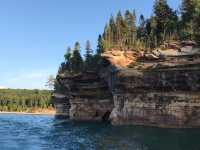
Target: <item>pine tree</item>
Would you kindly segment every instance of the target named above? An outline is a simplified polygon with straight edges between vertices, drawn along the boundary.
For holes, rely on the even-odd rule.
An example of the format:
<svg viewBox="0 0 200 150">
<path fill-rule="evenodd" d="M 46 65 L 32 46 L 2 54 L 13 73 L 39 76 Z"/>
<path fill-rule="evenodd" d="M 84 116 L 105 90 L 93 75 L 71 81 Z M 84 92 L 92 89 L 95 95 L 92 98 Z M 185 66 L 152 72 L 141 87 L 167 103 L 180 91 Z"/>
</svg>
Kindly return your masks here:
<svg viewBox="0 0 200 150">
<path fill-rule="evenodd" d="M 121 47 L 123 47 L 124 38 L 125 34 L 124 36 L 126 29 L 126 27 L 124 19 L 120 11 L 119 11 L 116 18 L 116 23 L 117 37 L 117 45 Z"/>
<path fill-rule="evenodd" d="M 194 9 L 194 0 L 182 0 L 181 10 L 182 18 L 183 23 L 185 24 L 191 21 L 193 17 L 195 7 Z"/>
<path fill-rule="evenodd" d="M 137 29 L 137 35 L 136 39 L 137 37 L 137 43 L 140 45 L 138 46 L 137 44 L 137 47 L 139 47 L 140 49 L 144 49 L 142 50 L 146 49 L 147 44 L 147 40 L 148 36 L 147 38 L 146 25 L 148 24 L 146 24 L 147 22 L 142 14 L 141 16 L 140 14 L 139 21 L 139 25 Z"/>
<path fill-rule="evenodd" d="M 113 16 L 111 15 L 109 22 L 110 29 L 111 35 L 110 36 L 111 40 L 111 44 L 112 46 L 116 44 L 117 43 L 116 34 L 117 34 L 116 29 L 117 31 L 116 27 L 115 20 Z"/>
<path fill-rule="evenodd" d="M 86 58 L 87 60 L 87 56 L 92 56 L 93 54 L 93 50 L 91 49 L 91 45 L 89 39 L 88 41 L 87 39 L 85 48 L 86 52 Z"/>
<path fill-rule="evenodd" d="M 194 0 L 182 0 L 181 10 L 182 20 L 182 25 L 183 31 L 182 29 L 183 34 L 184 35 L 182 35 L 184 39 L 192 39 L 193 33 L 193 18 L 195 10 L 195 7 Z"/>
<path fill-rule="evenodd" d="M 71 55 L 72 51 L 70 46 L 69 48 L 68 46 L 66 54 L 64 55 L 65 61 L 65 69 L 69 71 L 71 71 L 71 61 L 72 53 Z"/>
<path fill-rule="evenodd" d="M 148 18 L 146 21 L 145 32 L 146 35 L 145 38 L 146 36 L 145 40 L 145 44 L 146 48 L 154 48 L 158 46 L 157 43 L 158 45 L 157 38 L 157 22 L 155 18 L 156 17 L 151 16 L 149 20 Z"/>
<path fill-rule="evenodd" d="M 104 51 L 103 40 L 101 35 L 99 35 L 98 40 L 97 46 L 97 50 L 95 51 L 97 51 L 97 55 L 101 55 Z"/>
<path fill-rule="evenodd" d="M 193 23 L 193 28 L 194 38 L 198 45 L 199 44 L 200 46 L 200 0 L 194 0 L 195 10 L 193 20 L 194 25 Z"/>
<path fill-rule="evenodd" d="M 124 33 L 128 34 L 126 36 L 127 40 L 126 38 L 126 44 L 128 47 L 133 46 L 134 46 L 135 41 L 136 41 L 137 32 L 136 21 L 136 17 L 135 12 L 134 10 L 132 14 L 128 9 L 125 13 L 125 21 L 127 29 L 125 30 L 128 30 Z"/>
<path fill-rule="evenodd" d="M 134 9 L 131 19 L 132 17 L 133 20 L 131 24 L 132 28 L 131 26 L 132 41 L 134 45 L 137 37 L 137 33 L 136 20 L 136 13 Z"/>
<path fill-rule="evenodd" d="M 103 40 L 104 38 L 103 43 L 105 48 L 110 48 L 111 44 L 111 29 L 109 24 L 106 24 L 105 29 L 104 27 Z"/>
<path fill-rule="evenodd" d="M 86 50 L 85 59 L 85 68 L 86 70 L 91 69 L 92 66 L 93 52 L 91 48 L 90 42 L 88 39 L 86 42 L 85 52 Z"/>
<path fill-rule="evenodd" d="M 144 16 L 142 15 L 140 15 L 139 21 L 139 25 L 137 33 L 137 38 L 144 42 L 146 37 L 145 36 L 146 32 L 145 31 L 145 25 L 146 25 Z"/>
<path fill-rule="evenodd" d="M 80 43 L 78 42 L 76 42 L 74 46 L 74 51 L 79 51 L 80 54 Z"/>
<path fill-rule="evenodd" d="M 64 56 L 66 62 L 70 61 L 71 55 L 71 51 L 72 53 L 71 47 L 68 47 L 65 55 Z"/>
<path fill-rule="evenodd" d="M 167 1 L 165 0 L 156 0 L 154 6 L 154 11 L 155 17 L 157 24 L 157 30 L 156 35 L 158 40 L 159 39 L 158 43 L 160 44 L 166 40 L 167 34 L 168 33 L 172 34 L 175 30 L 175 26 L 174 28 L 173 24 L 177 24 L 178 16 L 177 18 L 176 12 L 171 9 L 167 3 Z"/>
<path fill-rule="evenodd" d="M 73 55 L 71 59 L 72 69 L 73 72 L 77 73 L 82 71 L 83 67 L 83 60 L 80 53 L 80 46 L 79 42 L 76 42 L 74 48 Z"/>
</svg>

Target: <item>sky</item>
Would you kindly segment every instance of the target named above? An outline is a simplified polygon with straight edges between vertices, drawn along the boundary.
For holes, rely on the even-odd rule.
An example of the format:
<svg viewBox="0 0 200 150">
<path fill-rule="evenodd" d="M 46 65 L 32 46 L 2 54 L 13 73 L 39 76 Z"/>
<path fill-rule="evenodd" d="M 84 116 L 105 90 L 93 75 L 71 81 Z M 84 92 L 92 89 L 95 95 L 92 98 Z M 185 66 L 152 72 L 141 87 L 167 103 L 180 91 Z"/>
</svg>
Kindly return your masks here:
<svg viewBox="0 0 200 150">
<path fill-rule="evenodd" d="M 59 65 L 64 60 L 63 56 L 68 46 L 72 47 L 77 40 L 81 43 L 81 47 L 84 49 L 85 41 L 90 39 L 93 49 L 95 49 L 98 35 L 103 32 L 103 29 L 111 14 L 114 15 L 120 10 L 123 12 L 127 9 L 131 10 L 135 9 L 138 16 L 142 13 L 146 18 L 152 15 L 153 0 L 0 0 L 0 88 L 45 89 L 45 83 L 49 75 L 56 75 Z M 180 5 L 180 0 L 168 0 L 168 4 L 173 8 L 177 9 Z"/>
</svg>

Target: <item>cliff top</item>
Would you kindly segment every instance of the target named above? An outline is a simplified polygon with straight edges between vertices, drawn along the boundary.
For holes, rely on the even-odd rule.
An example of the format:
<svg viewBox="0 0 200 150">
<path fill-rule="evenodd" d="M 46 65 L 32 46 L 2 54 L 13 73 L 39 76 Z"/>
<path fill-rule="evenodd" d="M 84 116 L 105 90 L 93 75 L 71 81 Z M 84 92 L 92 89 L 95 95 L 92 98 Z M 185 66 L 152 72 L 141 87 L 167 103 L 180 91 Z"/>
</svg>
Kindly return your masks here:
<svg viewBox="0 0 200 150">
<path fill-rule="evenodd" d="M 128 50 L 111 49 L 102 54 L 102 58 L 103 57 L 108 60 L 111 64 L 112 65 L 120 69 L 127 68 L 144 69 L 155 68 L 159 66 L 165 66 L 172 67 L 182 65 L 187 65 L 200 63 L 200 47 L 197 47 L 195 43 L 191 41 L 185 41 L 181 42 L 174 42 L 166 43 L 159 48 L 155 49 L 151 51 L 140 51 L 140 52 Z"/>
</svg>

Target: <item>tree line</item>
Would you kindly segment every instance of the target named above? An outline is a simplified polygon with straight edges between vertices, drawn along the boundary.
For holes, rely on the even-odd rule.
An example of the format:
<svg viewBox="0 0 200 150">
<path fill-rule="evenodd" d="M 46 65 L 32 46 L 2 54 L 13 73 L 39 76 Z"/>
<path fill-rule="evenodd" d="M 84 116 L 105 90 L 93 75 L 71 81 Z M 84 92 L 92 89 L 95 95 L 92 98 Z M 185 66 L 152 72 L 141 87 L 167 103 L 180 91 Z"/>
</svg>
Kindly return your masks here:
<svg viewBox="0 0 200 150">
<path fill-rule="evenodd" d="M 85 46 L 85 50 L 84 59 L 81 54 L 80 44 L 81 43 L 77 42 L 74 44 L 74 48 L 68 47 L 66 52 L 64 56 L 65 60 L 65 61 L 61 63 L 58 73 L 62 73 L 67 71 L 69 73 L 78 73 L 84 71 L 95 71 L 99 68 L 101 59 L 101 54 L 103 51 L 103 47 L 100 46 L 103 44 L 99 44 L 102 42 L 100 40 L 102 39 L 100 35 L 98 45 L 95 54 L 91 47 L 90 41 L 88 39 L 86 42 Z"/>
<path fill-rule="evenodd" d="M 137 24 L 135 11 L 131 11 L 127 10 L 124 15 L 119 11 L 116 17 L 111 16 L 109 22 L 106 24 L 103 35 L 103 45 L 104 49 L 115 48 L 138 50 L 141 48 L 144 49 L 150 49 L 158 47 L 167 41 L 176 40 L 193 40 L 200 44 L 200 0 L 182 0 L 182 2 L 180 10 L 174 10 L 167 4 L 167 0 L 155 0 L 153 8 L 153 15 L 149 18 L 145 19 L 144 15 L 140 15 L 138 24 Z"/>
<path fill-rule="evenodd" d="M 190 40 L 194 41 L 198 44 L 200 44 L 200 0 L 182 0 L 181 6 L 179 10 L 174 10 L 168 5 L 167 0 L 155 0 L 153 8 L 153 14 L 150 18 L 146 18 L 142 15 L 140 15 L 138 23 L 135 11 L 126 10 L 124 14 L 119 11 L 116 16 L 111 15 L 109 22 L 105 26 L 103 34 L 100 34 L 98 38 L 98 44 L 95 53 L 91 48 L 90 42 L 86 40 L 85 49 L 85 53 L 83 58 L 81 54 L 80 43 L 78 42 L 75 43 L 73 48 L 68 47 L 66 54 L 64 56 L 65 60 L 60 66 L 58 73 L 68 72 L 73 73 L 78 73 L 84 71 L 94 71 L 99 69 L 102 65 L 103 60 L 100 54 L 107 50 L 111 49 L 115 50 L 115 49 L 139 51 L 140 50 L 151 50 L 155 48 L 160 46 L 166 42 L 173 41 Z M 54 85 L 58 87 L 58 83 Z"/>
<path fill-rule="evenodd" d="M 51 98 L 51 91 L 45 90 L 34 90 L 16 89 L 0 89 L 0 111 L 5 111 L 24 112 L 28 112 L 32 110 L 33 109 L 41 108 L 42 109 L 52 108 L 53 106 L 53 102 Z"/>
</svg>

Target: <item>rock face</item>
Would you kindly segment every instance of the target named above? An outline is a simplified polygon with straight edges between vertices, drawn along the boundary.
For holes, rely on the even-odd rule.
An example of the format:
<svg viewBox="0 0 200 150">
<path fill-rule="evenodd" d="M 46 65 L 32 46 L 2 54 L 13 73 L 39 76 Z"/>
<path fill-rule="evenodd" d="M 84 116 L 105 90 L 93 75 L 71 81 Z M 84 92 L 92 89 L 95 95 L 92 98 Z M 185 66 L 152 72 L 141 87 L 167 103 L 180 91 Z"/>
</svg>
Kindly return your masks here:
<svg viewBox="0 0 200 150">
<path fill-rule="evenodd" d="M 103 54 L 102 55 L 103 57 L 110 61 L 111 65 L 113 65 L 119 68 L 124 67 L 126 67 L 132 63 L 135 62 L 136 58 L 136 53 L 132 51 L 128 50 L 120 50 L 116 49 L 112 49 L 107 51 Z"/>
<path fill-rule="evenodd" d="M 58 93 L 54 93 L 53 98 L 54 99 L 54 103 L 56 111 L 56 116 L 59 117 L 69 117 L 70 102 L 69 101 L 68 97 L 66 95 Z"/>
<path fill-rule="evenodd" d="M 115 87 L 113 91 L 114 104 L 114 108 L 110 116 L 112 123 L 117 125 L 128 124 L 145 125 L 150 126 L 180 128 L 200 127 L 200 55 L 196 54 L 195 55 L 191 54 L 191 55 L 178 56 L 174 57 L 166 57 L 165 61 L 157 62 L 152 61 L 144 62 L 139 62 L 134 68 L 126 69 L 122 69 L 116 72 L 116 80 Z"/>
<path fill-rule="evenodd" d="M 76 120 L 87 121 L 93 121 L 108 120 L 110 114 L 113 108 L 112 94 L 111 93 L 108 88 L 107 84 L 103 79 L 99 77 L 99 75 L 93 72 L 86 72 L 81 74 L 65 76 L 67 75 L 61 76 L 59 77 L 59 81 L 70 91 L 69 94 L 70 105 L 71 105 L 69 113 L 70 119 Z"/>
<path fill-rule="evenodd" d="M 91 121 L 110 120 L 113 125 L 128 125 L 132 124 L 171 128 L 187 128 L 200 127 L 200 50 L 187 45 L 188 46 L 180 47 L 163 51 L 159 50 L 156 50 L 148 54 L 140 54 L 141 58 L 136 58 L 133 53 L 129 55 L 127 61 L 125 54 L 120 51 L 115 54 L 109 52 L 104 54 L 104 57 L 110 61 L 110 65 L 102 69 L 97 73 L 93 72 L 87 72 L 75 75 L 65 74 L 59 74 L 57 79 L 62 86 L 66 89 L 65 102 L 69 103 L 70 109 L 69 108 L 65 110 L 61 106 L 59 110 L 66 111 L 70 118 L 74 120 Z"/>
</svg>

